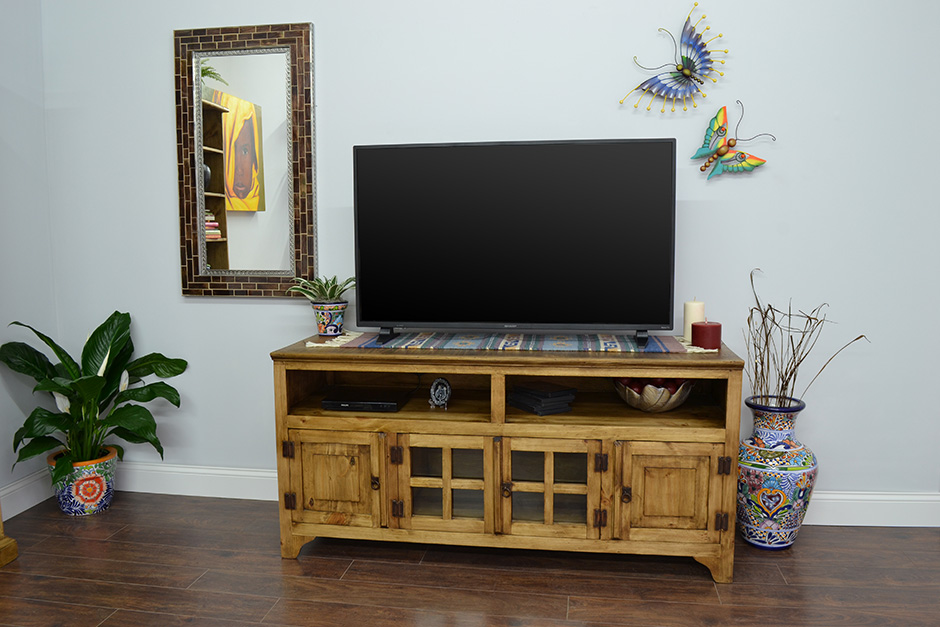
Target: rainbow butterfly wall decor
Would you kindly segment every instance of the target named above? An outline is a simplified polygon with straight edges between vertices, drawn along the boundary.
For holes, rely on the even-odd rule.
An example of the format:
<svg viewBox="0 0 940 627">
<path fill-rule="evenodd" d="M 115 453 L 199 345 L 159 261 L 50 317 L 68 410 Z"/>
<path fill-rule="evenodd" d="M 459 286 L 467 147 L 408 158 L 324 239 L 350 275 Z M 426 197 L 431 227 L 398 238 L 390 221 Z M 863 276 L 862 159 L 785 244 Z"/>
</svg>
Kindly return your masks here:
<svg viewBox="0 0 940 627">
<path fill-rule="evenodd" d="M 667 69 L 641 83 L 620 100 L 621 105 L 631 93 L 639 90 L 643 92 L 633 108 L 637 108 L 645 95 L 652 94 L 647 110 L 651 110 L 653 101 L 658 97 L 663 97 L 663 106 L 661 112 L 665 114 L 666 104 L 671 98 L 674 113 L 677 99 L 681 99 L 683 111 L 688 111 L 686 99 L 690 100 L 693 107 L 698 107 L 693 96 L 700 93 L 703 98 L 707 97 L 700 87 L 706 79 L 718 82 L 711 73 L 724 74 L 715 68 L 716 63 L 725 64 L 724 60 L 714 60 L 711 54 L 720 52 L 727 54 L 728 50 L 709 50 L 705 47 L 714 40 L 722 37 L 722 33 L 704 42 L 701 33 L 696 30 L 706 15 L 702 15 L 694 25 L 691 21 L 691 16 L 698 4 L 696 1 L 685 22 L 681 36 L 681 43 L 677 44 L 674 36 L 666 29 L 660 27 L 659 31 L 667 33 L 673 40 L 675 51 L 675 61 L 655 68 L 641 68 L 653 71 Z M 704 30 L 708 31 L 712 27 L 706 26 Z M 636 56 L 633 61 L 639 66 Z"/>
<path fill-rule="evenodd" d="M 743 103 L 738 99 L 737 103 L 742 107 L 741 117 L 736 128 L 735 137 L 728 137 L 729 126 L 728 122 L 727 107 L 723 106 L 711 120 L 705 132 L 703 144 L 691 158 L 698 159 L 707 158 L 706 162 L 699 169 L 704 172 L 713 165 L 707 179 L 727 172 L 734 173 L 749 172 L 764 164 L 766 160 L 739 150 L 734 150 L 739 143 L 751 140 L 761 136 L 766 135 L 777 141 L 771 133 L 762 133 L 750 138 L 741 140 L 737 138 L 737 132 L 744 115 Z"/>
</svg>

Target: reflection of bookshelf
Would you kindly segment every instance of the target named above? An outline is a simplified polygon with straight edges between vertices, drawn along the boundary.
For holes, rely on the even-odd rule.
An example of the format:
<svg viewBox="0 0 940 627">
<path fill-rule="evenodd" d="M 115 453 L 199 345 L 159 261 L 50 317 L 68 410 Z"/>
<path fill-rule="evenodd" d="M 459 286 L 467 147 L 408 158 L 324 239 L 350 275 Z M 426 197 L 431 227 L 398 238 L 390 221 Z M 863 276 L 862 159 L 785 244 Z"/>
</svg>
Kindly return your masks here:
<svg viewBox="0 0 940 627">
<path fill-rule="evenodd" d="M 210 170 L 211 176 L 204 195 L 206 215 L 206 222 L 217 223 L 218 238 L 206 238 L 206 260 L 210 269 L 229 269 L 224 184 L 224 164 L 222 114 L 228 111 L 225 107 L 204 99 L 202 103 L 203 123 L 203 161 Z"/>
</svg>

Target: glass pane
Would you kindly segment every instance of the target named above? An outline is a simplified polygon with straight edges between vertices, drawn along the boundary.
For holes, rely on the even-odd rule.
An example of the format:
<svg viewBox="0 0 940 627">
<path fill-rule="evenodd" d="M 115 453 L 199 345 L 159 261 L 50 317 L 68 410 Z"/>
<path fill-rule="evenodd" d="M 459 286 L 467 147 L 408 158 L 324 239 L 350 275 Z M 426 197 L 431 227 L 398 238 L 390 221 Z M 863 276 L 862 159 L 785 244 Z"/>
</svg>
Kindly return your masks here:
<svg viewBox="0 0 940 627">
<path fill-rule="evenodd" d="M 541 493 L 519 492 L 512 492 L 512 520 L 544 523 L 544 495 Z"/>
<path fill-rule="evenodd" d="M 556 483 L 570 483 L 587 485 L 587 453 L 554 453 L 554 479 Z"/>
<path fill-rule="evenodd" d="M 480 490 L 474 490 L 452 489 L 453 507 L 452 518 L 467 518 L 482 519 L 484 506 L 484 493 Z"/>
<path fill-rule="evenodd" d="M 442 477 L 442 448 L 431 448 L 413 447 L 410 449 L 411 455 L 412 476 L 419 477 Z"/>
<path fill-rule="evenodd" d="M 443 518 L 443 493 L 442 489 L 436 488 L 412 488 L 412 515 L 419 516 L 431 516 Z"/>
<path fill-rule="evenodd" d="M 587 524 L 587 495 L 562 494 L 554 494 L 554 523 L 564 523 Z"/>
<path fill-rule="evenodd" d="M 480 449 L 452 449 L 452 475 L 454 478 L 477 479 L 484 479 L 483 465 L 483 451 Z"/>
<path fill-rule="evenodd" d="M 544 482 L 544 453 L 540 452 L 520 451 L 512 451 L 511 455 L 512 475 L 512 480 L 517 481 Z"/>
</svg>

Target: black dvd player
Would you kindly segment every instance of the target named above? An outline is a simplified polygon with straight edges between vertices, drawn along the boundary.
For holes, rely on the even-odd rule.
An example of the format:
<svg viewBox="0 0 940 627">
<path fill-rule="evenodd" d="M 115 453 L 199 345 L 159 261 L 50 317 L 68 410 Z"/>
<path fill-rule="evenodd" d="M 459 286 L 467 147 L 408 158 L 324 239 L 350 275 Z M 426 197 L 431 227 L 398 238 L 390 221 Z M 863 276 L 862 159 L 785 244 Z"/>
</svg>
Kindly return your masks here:
<svg viewBox="0 0 940 627">
<path fill-rule="evenodd" d="M 410 393 L 408 391 L 394 388 L 368 387 L 337 387 L 330 391 L 321 401 L 321 407 L 326 410 L 339 411 L 389 412 L 397 412 L 407 401 Z"/>
</svg>

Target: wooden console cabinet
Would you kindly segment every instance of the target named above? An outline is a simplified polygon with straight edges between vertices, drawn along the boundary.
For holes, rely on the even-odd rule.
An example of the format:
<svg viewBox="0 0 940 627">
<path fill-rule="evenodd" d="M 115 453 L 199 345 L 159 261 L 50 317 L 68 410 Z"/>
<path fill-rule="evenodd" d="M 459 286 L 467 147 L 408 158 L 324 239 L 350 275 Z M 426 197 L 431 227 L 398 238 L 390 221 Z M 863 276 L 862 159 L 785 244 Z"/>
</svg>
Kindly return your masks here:
<svg viewBox="0 0 940 627">
<path fill-rule="evenodd" d="M 273 352 L 282 557 L 292 558 L 315 536 L 514 548 L 688 556 L 707 566 L 716 582 L 732 581 L 739 427 L 743 360 L 723 346 L 718 353 L 677 354 L 333 348 L 307 347 L 303 341 Z M 686 378 L 696 380 L 691 396 L 681 407 L 666 413 L 645 413 L 631 408 L 615 393 L 614 377 Z M 392 413 L 329 411 L 320 408 L 324 394 L 340 386 L 414 390 L 404 408 Z M 519 384 L 546 380 L 578 389 L 571 412 L 541 417 L 507 405 L 507 392 Z M 453 394 L 446 409 L 429 404 L 429 386 L 438 376 L 448 379 Z"/>
</svg>

